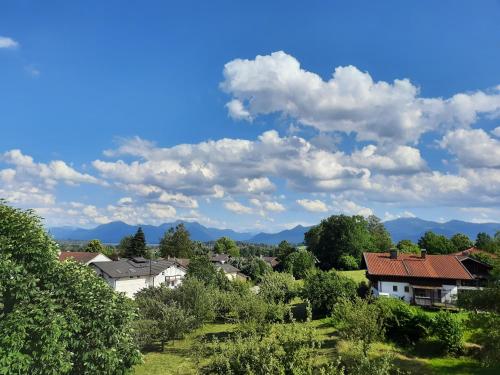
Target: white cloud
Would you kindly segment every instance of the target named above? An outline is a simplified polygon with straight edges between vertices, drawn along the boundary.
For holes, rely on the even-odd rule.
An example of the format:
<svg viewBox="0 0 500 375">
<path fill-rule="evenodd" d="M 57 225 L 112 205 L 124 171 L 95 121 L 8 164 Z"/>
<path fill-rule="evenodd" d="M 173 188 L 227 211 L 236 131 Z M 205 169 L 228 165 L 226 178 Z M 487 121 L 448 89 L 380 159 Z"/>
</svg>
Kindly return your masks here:
<svg viewBox="0 0 500 375">
<path fill-rule="evenodd" d="M 295 119 L 304 125 L 311 126 L 324 132 L 339 131 L 345 133 L 355 132 L 358 140 L 369 140 L 402 144 L 417 141 L 423 133 L 445 126 L 467 126 L 477 121 L 479 114 L 486 114 L 494 117 L 499 115 L 500 107 L 500 93 L 497 87 L 491 93 L 479 92 L 467 94 L 459 93 L 448 99 L 419 97 L 419 89 L 407 79 L 397 79 L 392 82 L 374 81 L 369 73 L 361 71 L 354 66 L 336 67 L 331 80 L 325 81 L 318 75 L 302 69 L 298 60 L 284 52 L 280 51 L 264 56 L 258 56 L 253 60 L 235 59 L 224 66 L 224 80 L 221 84 L 221 88 L 233 97 L 228 104 L 229 114 L 235 118 L 249 120 L 258 116 L 273 113 L 280 113 Z"/>
<path fill-rule="evenodd" d="M 234 201 L 229 201 L 231 202 L 226 202 L 224 203 L 224 207 L 228 210 L 237 214 L 251 214 L 253 211 L 251 207 L 245 206 L 242 204 L 238 202 Z"/>
<path fill-rule="evenodd" d="M 360 167 L 364 167 L 368 168 L 372 171 L 399 173 L 414 173 L 426 169 L 426 162 L 421 158 L 420 151 L 416 148 L 405 146 L 398 146 L 384 150 L 381 153 L 377 154 L 380 148 L 374 145 L 367 145 L 360 150 L 354 152 L 351 156 L 354 164 Z"/>
<path fill-rule="evenodd" d="M 440 142 L 441 147 L 448 149 L 452 153 L 456 155 L 460 164 L 469 167 L 491 167 L 496 168 L 500 167 L 500 141 L 491 137 L 482 129 L 459 129 L 447 133 Z"/>
<path fill-rule="evenodd" d="M 497 127 L 491 131 L 492 134 L 499 138 L 500 138 L 500 126 L 498 127 Z"/>
<path fill-rule="evenodd" d="M 252 119 L 249 112 L 245 109 L 243 103 L 236 99 L 234 99 L 229 102 L 226 105 L 227 108 L 229 113 L 232 118 L 246 120 L 251 121 Z"/>
<path fill-rule="evenodd" d="M 9 37 L 0 36 L 0 49 L 13 49 L 19 46 L 19 43 L 13 39 Z"/>
<path fill-rule="evenodd" d="M 338 198 L 334 196 L 332 207 L 333 210 L 344 214 L 351 215 L 359 215 L 367 217 L 374 214 L 372 210 L 369 208 L 361 206 L 354 202 L 350 200 Z"/>
<path fill-rule="evenodd" d="M 102 183 L 98 179 L 88 174 L 81 173 L 69 166 L 64 161 L 58 160 L 52 161 L 48 164 L 42 163 L 35 163 L 32 157 L 28 155 L 24 155 L 20 150 L 16 149 L 5 152 L 1 158 L 6 163 L 15 166 L 17 175 L 33 178 L 42 179 L 47 186 L 52 186 L 60 181 L 69 184 L 89 183 L 94 184 Z"/>
<path fill-rule="evenodd" d="M 304 199 L 300 199 L 295 201 L 301 206 L 308 211 L 313 212 L 324 212 L 328 211 L 328 207 L 323 201 L 316 199 L 317 200 Z"/>
</svg>

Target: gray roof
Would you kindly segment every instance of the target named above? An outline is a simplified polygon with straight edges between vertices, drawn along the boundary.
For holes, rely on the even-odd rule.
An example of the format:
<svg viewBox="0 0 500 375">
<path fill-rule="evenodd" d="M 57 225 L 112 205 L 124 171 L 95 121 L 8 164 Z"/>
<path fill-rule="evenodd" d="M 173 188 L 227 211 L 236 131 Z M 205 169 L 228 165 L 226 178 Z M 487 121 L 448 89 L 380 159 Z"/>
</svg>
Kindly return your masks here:
<svg viewBox="0 0 500 375">
<path fill-rule="evenodd" d="M 230 258 L 227 254 L 213 254 L 210 259 L 211 259 L 212 262 L 228 262 Z"/>
<path fill-rule="evenodd" d="M 172 266 L 175 266 L 181 268 L 176 262 L 168 260 L 154 260 L 150 261 L 146 259 L 141 259 L 135 258 L 133 259 L 128 259 L 115 261 L 97 262 L 91 263 L 96 267 L 109 276 L 115 278 L 120 278 L 132 276 L 138 276 L 157 275 Z"/>
<path fill-rule="evenodd" d="M 221 269 L 225 272 L 223 273 L 239 273 L 240 271 L 239 269 L 235 267 L 230 264 L 226 263 L 222 264 L 218 264 L 214 265 L 219 269 Z"/>
</svg>

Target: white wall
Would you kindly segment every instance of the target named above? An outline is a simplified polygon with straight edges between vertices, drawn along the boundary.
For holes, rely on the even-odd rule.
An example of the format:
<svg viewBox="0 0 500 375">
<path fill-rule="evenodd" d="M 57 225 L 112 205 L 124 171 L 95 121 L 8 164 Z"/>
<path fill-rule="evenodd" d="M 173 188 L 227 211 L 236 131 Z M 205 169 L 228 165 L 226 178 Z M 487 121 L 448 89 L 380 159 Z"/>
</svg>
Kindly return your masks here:
<svg viewBox="0 0 500 375">
<path fill-rule="evenodd" d="M 142 289 L 146 288 L 148 285 L 148 277 L 143 276 L 141 277 L 134 277 L 128 278 L 121 278 L 115 280 L 115 291 L 120 292 L 124 292 L 128 297 L 133 298 L 135 294 Z"/>
<path fill-rule="evenodd" d="M 172 266 L 155 276 L 144 276 L 128 278 L 112 278 L 96 267 L 92 267 L 96 272 L 99 275 L 117 292 L 124 292 L 128 297 L 132 298 L 139 290 L 152 286 L 158 286 L 169 281 L 167 286 L 170 288 L 178 287 L 181 283 L 186 274 L 186 270 L 183 269 L 176 266 Z"/>
<path fill-rule="evenodd" d="M 158 286 L 162 284 L 166 283 L 169 288 L 174 288 L 180 285 L 182 281 L 186 274 L 186 270 L 180 268 L 176 266 L 171 266 L 158 275 L 154 277 L 154 279 L 150 281 L 150 286 Z"/>
<path fill-rule="evenodd" d="M 457 285 L 442 285 L 441 298 L 441 302 L 444 303 L 455 303 L 456 301 L 457 296 L 458 292 L 458 288 Z"/>
<path fill-rule="evenodd" d="M 392 297 L 399 298 L 403 298 L 405 301 L 410 302 L 413 296 L 412 292 L 412 288 L 411 288 L 409 283 L 398 282 L 388 281 L 378 281 L 378 290 L 379 294 L 386 294 Z M 397 286 L 397 291 L 393 291 L 393 286 Z M 409 288 L 409 292 L 405 292 L 405 287 Z"/>
<path fill-rule="evenodd" d="M 112 261 L 111 259 L 104 255 L 100 253 L 98 253 L 93 259 L 86 263 L 88 265 L 94 262 Z"/>
</svg>

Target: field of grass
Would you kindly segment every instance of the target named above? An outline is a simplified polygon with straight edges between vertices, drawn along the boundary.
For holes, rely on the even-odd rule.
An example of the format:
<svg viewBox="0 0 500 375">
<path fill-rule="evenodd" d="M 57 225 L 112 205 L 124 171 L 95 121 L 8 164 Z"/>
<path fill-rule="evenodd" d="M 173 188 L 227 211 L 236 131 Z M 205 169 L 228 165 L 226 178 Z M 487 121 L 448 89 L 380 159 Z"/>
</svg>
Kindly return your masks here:
<svg viewBox="0 0 500 375">
<path fill-rule="evenodd" d="M 431 342 L 422 345 L 411 351 L 406 350 L 389 343 L 376 343 L 371 350 L 371 355 L 375 356 L 385 353 L 393 353 L 398 367 L 414 375 L 489 375 L 500 374 L 500 367 L 487 369 L 482 367 L 478 361 L 468 357 L 437 357 L 433 351 L 433 346 Z M 196 344 L 201 339 L 210 339 L 216 337 L 220 338 L 234 331 L 236 325 L 228 324 L 209 324 L 187 336 L 185 339 L 176 341 L 165 346 L 165 350 L 161 353 L 145 353 L 144 358 L 144 363 L 135 367 L 134 375 L 162 375 L 166 374 L 179 375 L 193 375 L 197 373 Z M 349 350 L 347 343 L 341 342 L 335 334 L 335 329 L 328 324 L 326 319 L 318 319 L 306 324 L 312 325 L 323 343 L 317 352 L 316 365 L 327 364 L 333 357 L 335 352 Z"/>
<path fill-rule="evenodd" d="M 354 270 L 350 271 L 339 271 L 339 273 L 352 279 L 356 282 L 359 283 L 364 281 L 364 282 L 368 283 L 368 281 L 366 277 L 366 270 Z"/>
</svg>

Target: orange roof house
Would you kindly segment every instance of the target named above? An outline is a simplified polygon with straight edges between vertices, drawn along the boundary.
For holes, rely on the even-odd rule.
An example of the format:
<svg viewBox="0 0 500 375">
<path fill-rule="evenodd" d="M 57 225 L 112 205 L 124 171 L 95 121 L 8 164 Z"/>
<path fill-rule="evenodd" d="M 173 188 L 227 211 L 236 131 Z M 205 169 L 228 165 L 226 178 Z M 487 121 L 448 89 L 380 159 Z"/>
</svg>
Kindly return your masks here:
<svg viewBox="0 0 500 375">
<path fill-rule="evenodd" d="M 461 290 L 478 288 L 491 267 L 466 256 L 453 254 L 428 255 L 424 249 L 420 255 L 412 254 L 399 254 L 395 250 L 388 253 L 363 253 L 363 263 L 366 268 L 366 275 L 370 283 L 372 292 L 376 296 L 387 296 L 399 298 L 408 302 L 426 306 L 453 304 Z"/>
</svg>

